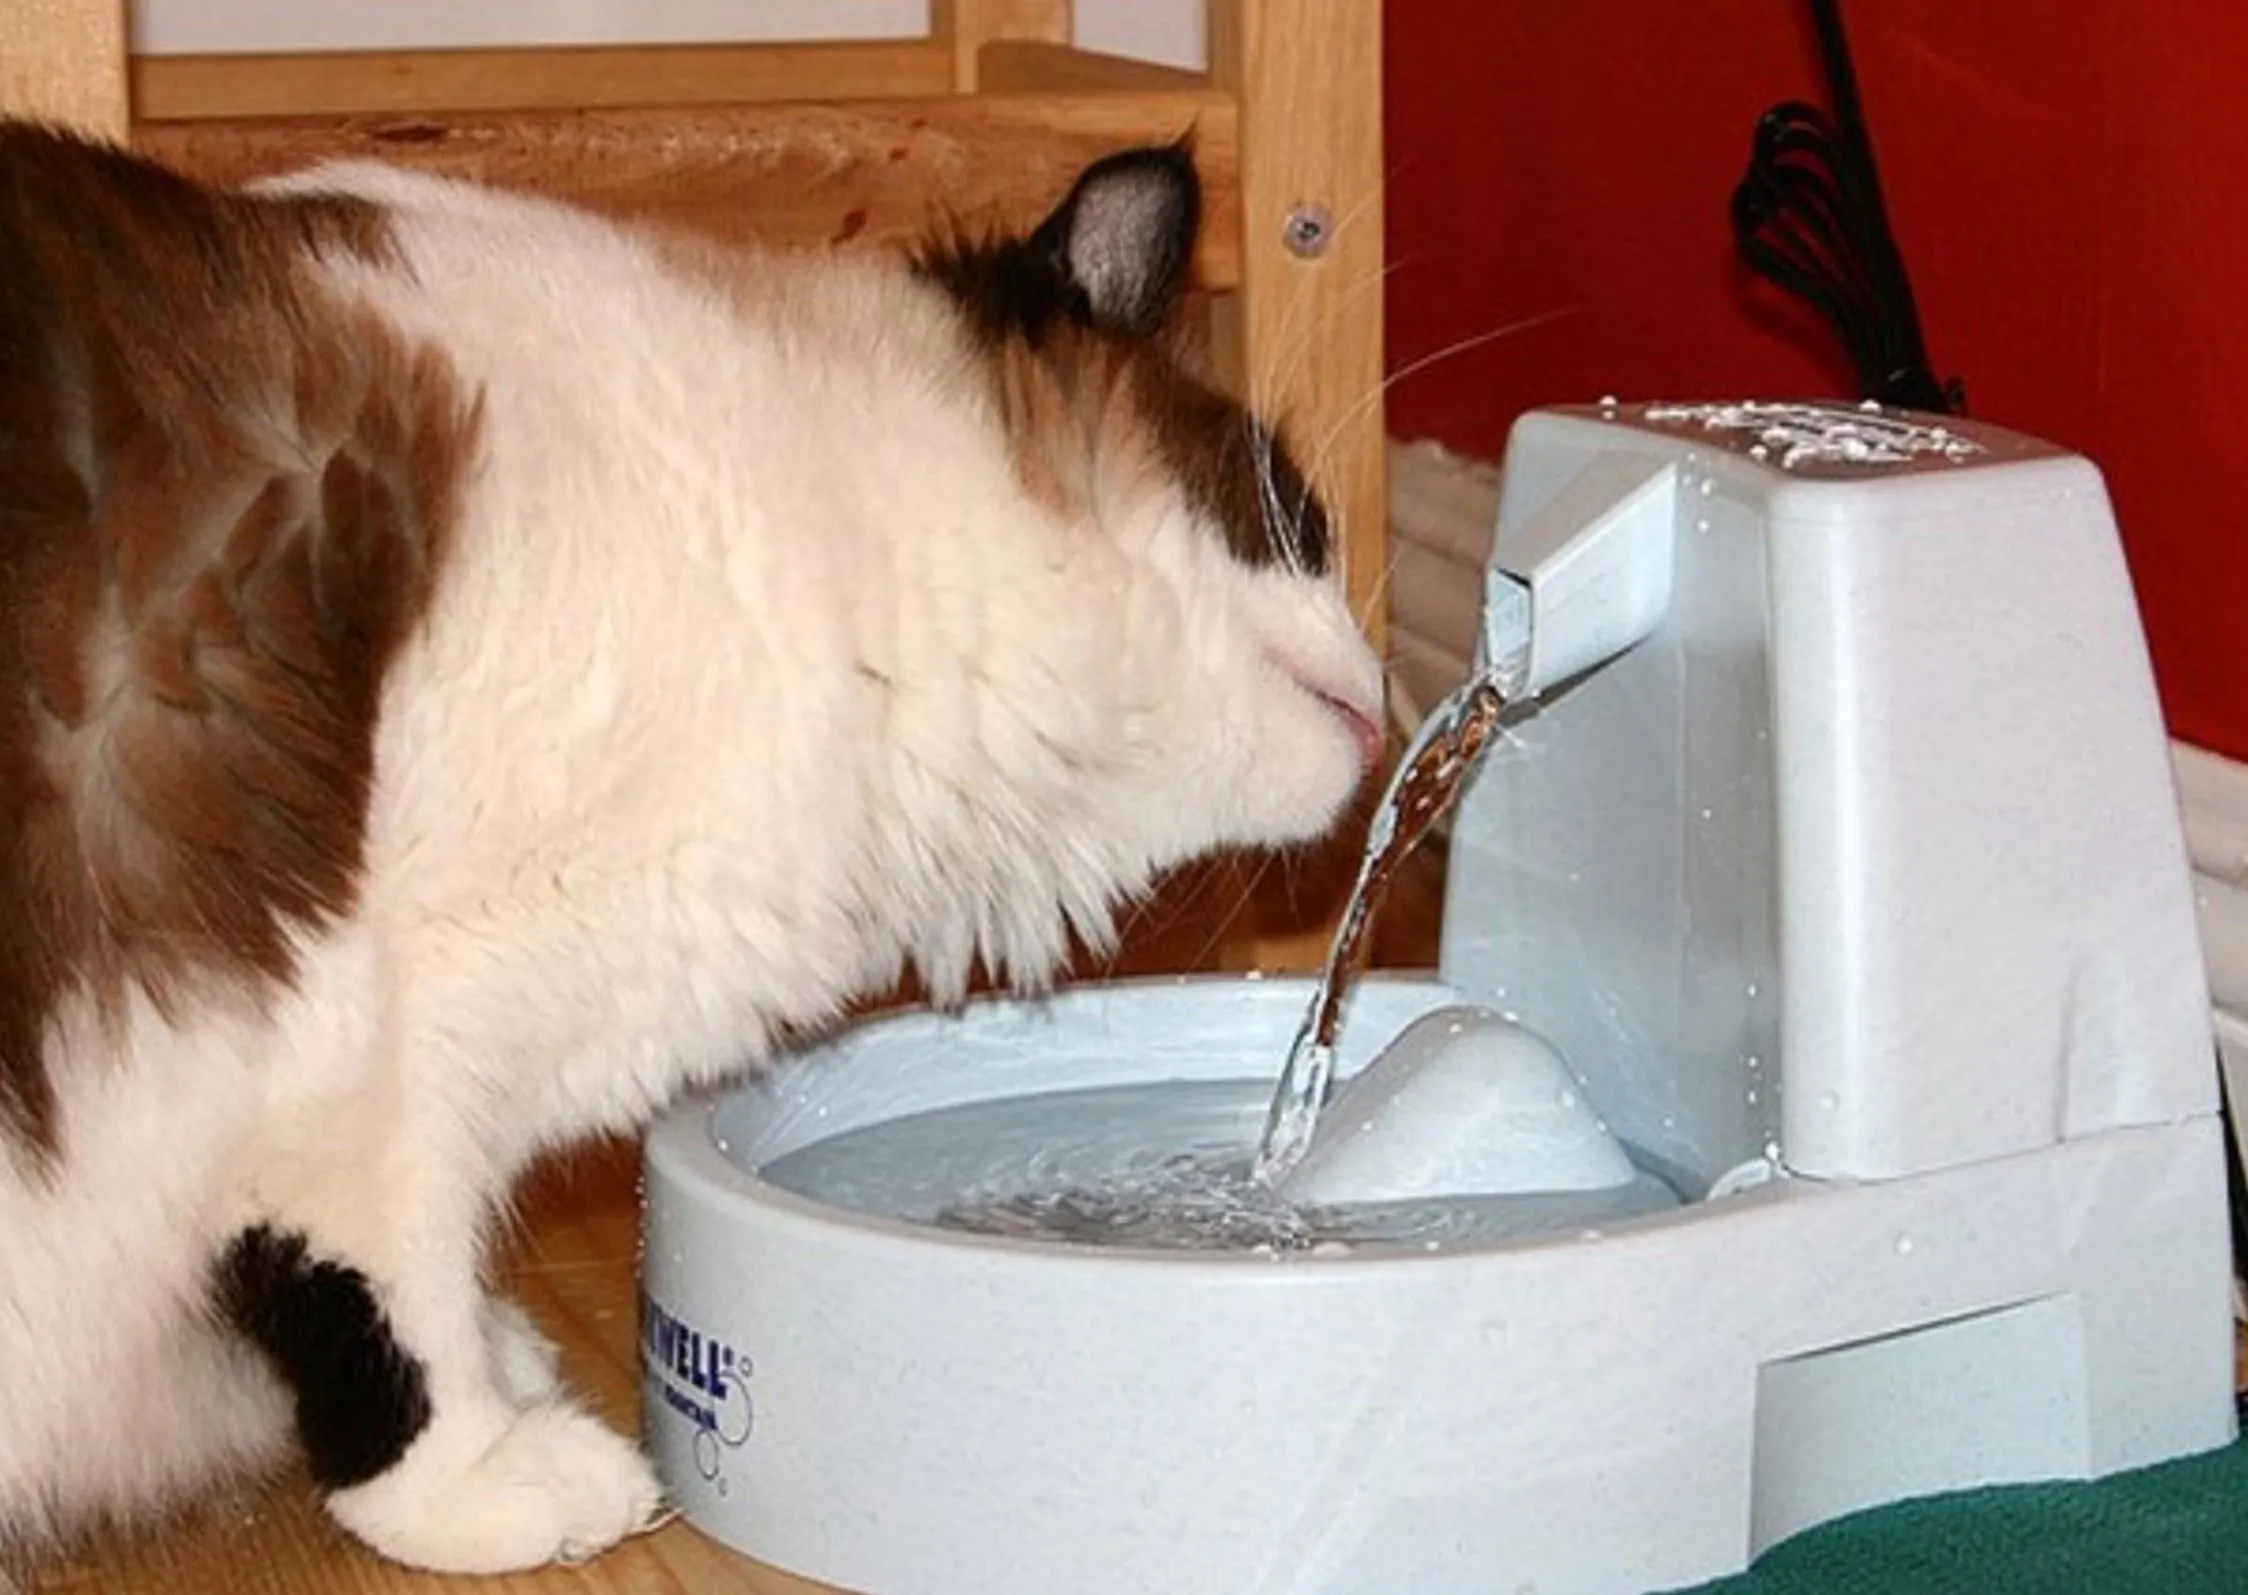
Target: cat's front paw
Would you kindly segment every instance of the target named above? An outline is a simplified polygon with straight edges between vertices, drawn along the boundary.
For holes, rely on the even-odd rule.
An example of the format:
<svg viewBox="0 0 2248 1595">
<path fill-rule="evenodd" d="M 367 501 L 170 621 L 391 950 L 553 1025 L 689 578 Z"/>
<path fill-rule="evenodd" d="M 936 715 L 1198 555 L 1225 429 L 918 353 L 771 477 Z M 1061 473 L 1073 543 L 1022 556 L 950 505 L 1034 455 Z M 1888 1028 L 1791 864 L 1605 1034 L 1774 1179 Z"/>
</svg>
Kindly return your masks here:
<svg viewBox="0 0 2248 1595">
<path fill-rule="evenodd" d="M 647 1462 L 628 1441 L 566 1403 L 557 1400 L 521 1412 L 489 1443 L 464 1455 L 441 1420 L 388 1473 L 328 1498 L 330 1511 L 341 1525 L 385 1557 L 409 1565 L 443 1572 L 496 1573 L 590 1558 L 659 1521 L 661 1491 Z"/>
</svg>

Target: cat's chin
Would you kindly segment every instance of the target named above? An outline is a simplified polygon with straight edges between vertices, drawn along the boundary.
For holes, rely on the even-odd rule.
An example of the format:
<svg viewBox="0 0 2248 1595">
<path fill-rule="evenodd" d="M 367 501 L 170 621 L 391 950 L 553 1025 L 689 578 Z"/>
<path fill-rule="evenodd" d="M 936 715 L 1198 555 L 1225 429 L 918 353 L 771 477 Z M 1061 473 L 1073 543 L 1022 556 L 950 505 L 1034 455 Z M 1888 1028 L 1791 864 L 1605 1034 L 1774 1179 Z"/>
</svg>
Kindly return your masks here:
<svg viewBox="0 0 2248 1595">
<path fill-rule="evenodd" d="M 1345 820 L 1378 760 L 1380 735 L 1372 720 L 1360 711 L 1307 692 L 1310 728 L 1280 756 L 1256 764 L 1247 778 L 1249 794 L 1233 844 L 1266 849 L 1300 848 L 1328 840 Z"/>
</svg>

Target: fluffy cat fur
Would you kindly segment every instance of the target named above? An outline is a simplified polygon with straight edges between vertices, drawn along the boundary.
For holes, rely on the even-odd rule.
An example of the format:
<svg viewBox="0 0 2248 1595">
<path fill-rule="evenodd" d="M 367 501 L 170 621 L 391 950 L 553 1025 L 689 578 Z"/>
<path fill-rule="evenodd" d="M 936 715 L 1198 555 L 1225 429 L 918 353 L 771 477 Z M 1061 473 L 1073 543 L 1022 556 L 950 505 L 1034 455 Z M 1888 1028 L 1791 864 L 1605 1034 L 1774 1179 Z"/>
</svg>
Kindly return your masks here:
<svg viewBox="0 0 2248 1595">
<path fill-rule="evenodd" d="M 627 226 L 553 203 L 368 165 L 330 167 L 228 194 L 38 127 L 0 124 L 0 1164 L 0 1552 L 24 1554 L 92 1523 L 137 1523 L 213 1481 L 301 1450 L 334 1518 L 385 1556 L 430 1568 L 494 1571 L 593 1553 L 651 1522 L 659 1493 L 637 1450 L 575 1406 L 534 1328 L 481 1282 L 487 1228 L 512 1179 L 543 1149 L 623 1128 L 912 970 L 940 1000 L 960 994 L 977 964 L 1033 985 L 1163 869 L 1218 846 L 1290 844 L 1331 826 L 1367 769 L 1381 681 L 1329 570 L 1326 519 L 1277 439 L 1182 365 L 1172 332 L 1199 201 L 1182 149 L 1128 151 L 1095 165 L 1030 235 L 933 244 L 917 257 L 740 251 Z"/>
</svg>

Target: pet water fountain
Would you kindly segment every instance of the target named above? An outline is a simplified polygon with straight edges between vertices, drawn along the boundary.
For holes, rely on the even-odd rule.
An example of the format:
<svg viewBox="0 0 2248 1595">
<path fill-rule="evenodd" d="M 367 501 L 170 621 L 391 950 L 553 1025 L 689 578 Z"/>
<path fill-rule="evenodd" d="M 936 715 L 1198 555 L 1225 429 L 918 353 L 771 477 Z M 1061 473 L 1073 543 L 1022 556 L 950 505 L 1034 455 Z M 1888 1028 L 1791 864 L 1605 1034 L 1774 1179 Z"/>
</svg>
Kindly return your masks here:
<svg viewBox="0 0 2248 1595">
<path fill-rule="evenodd" d="M 1612 404 L 1528 415 L 1512 437 L 1483 612 L 1483 655 L 1518 702 L 1455 808 L 1439 971 L 1358 981 L 1336 1038 L 1338 1094 L 1272 1210 L 1202 1213 L 1199 1245 L 1131 1226 L 1093 1193 L 1252 1151 L 1312 983 L 1233 976 L 1115 984 L 868 1021 L 746 1088 L 672 1112 L 649 1143 L 642 1337 L 648 1437 L 675 1504 L 703 1531 L 763 1562 L 870 1595 L 1622 1594 L 1721 1576 L 1797 1530 L 1873 1503 L 1985 1482 L 2091 1477 L 2225 1444 L 2234 1434 L 2224 1176 L 2211 1025 L 2161 722 L 2107 496 L 2087 461 L 1999 429 L 1845 406 Z"/>
</svg>

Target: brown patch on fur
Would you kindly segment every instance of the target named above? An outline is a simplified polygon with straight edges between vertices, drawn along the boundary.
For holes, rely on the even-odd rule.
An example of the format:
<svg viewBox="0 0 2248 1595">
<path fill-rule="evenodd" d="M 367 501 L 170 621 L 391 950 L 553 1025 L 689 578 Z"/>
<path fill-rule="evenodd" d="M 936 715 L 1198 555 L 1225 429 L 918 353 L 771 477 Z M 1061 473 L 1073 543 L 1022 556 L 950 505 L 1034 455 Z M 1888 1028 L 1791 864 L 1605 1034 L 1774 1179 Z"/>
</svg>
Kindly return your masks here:
<svg viewBox="0 0 2248 1595">
<path fill-rule="evenodd" d="M 1281 561 L 1312 575 L 1327 572 L 1331 540 L 1326 506 L 1307 482 L 1287 445 L 1270 425 L 1188 371 L 1172 365 L 1159 381 L 1143 383 L 1141 411 L 1167 468 L 1181 482 L 1191 502 L 1224 529 L 1235 556 L 1252 566 Z"/>
<path fill-rule="evenodd" d="M 1090 511 L 1094 486 L 1146 472 L 1181 489 L 1194 507 L 1220 528 L 1234 557 L 1254 567 L 1278 563 L 1312 574 L 1325 573 L 1330 545 L 1328 513 L 1276 431 L 1208 380 L 1179 332 L 1176 297 L 1158 317 L 1149 306 L 1131 306 L 1151 321 L 1103 315 L 1069 269 L 1062 241 L 1073 196 L 1054 217 L 1029 237 L 974 240 L 958 233 L 931 243 L 915 258 L 915 269 L 949 296 L 965 325 L 1004 425 L 1020 476 L 1031 493 L 1066 514 Z M 1164 213 L 1174 233 L 1152 223 L 1144 246 L 1156 257 L 1140 273 L 1151 282 L 1178 281 L 1191 243 L 1195 206 L 1190 193 Z M 1124 159 L 1182 160 L 1178 151 L 1153 151 Z"/>
<path fill-rule="evenodd" d="M 977 339 L 988 387 L 1002 421 L 1018 475 L 1033 496 L 1066 516 L 1090 515 L 1101 491 L 1175 484 L 1194 508 L 1221 530 L 1234 557 L 1253 568 L 1280 562 L 1314 575 L 1326 570 L 1329 539 L 1326 511 L 1277 435 L 1206 379 L 1166 340 L 1140 340 L 1064 321 L 1037 339 L 1004 334 Z"/>
<path fill-rule="evenodd" d="M 335 302 L 312 271 L 324 255 L 383 265 L 394 259 L 384 212 L 348 198 L 260 198 L 205 189 L 131 156 L 31 127 L 0 122 L 0 904 L 0 1123 L 42 1160 L 56 1151 L 55 1096 L 42 1045 L 59 1002 L 82 994 L 112 1021 L 135 990 L 170 1012 L 200 984 L 285 982 L 294 974 L 293 938 L 349 910 L 357 887 L 381 687 L 391 659 L 424 618 L 449 545 L 476 433 L 476 408 L 439 352 L 407 346 L 368 312 Z"/>
</svg>

